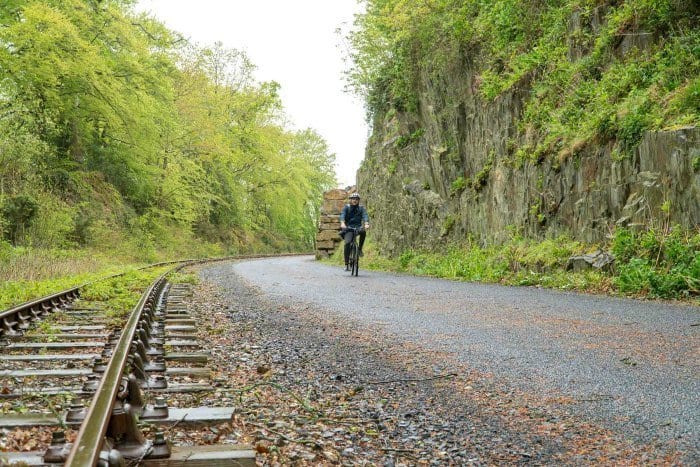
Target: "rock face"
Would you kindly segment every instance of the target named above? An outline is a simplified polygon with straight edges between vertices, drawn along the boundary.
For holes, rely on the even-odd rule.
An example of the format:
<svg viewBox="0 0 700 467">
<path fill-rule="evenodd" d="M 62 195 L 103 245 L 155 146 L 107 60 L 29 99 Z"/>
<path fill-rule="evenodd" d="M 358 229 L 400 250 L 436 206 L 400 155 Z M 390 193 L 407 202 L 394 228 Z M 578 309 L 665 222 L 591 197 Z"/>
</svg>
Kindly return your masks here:
<svg viewBox="0 0 700 467">
<path fill-rule="evenodd" d="M 315 244 L 316 258 L 318 259 L 331 257 L 338 245 L 342 240 L 338 233 L 340 228 L 339 216 L 343 207 L 347 202 L 347 198 L 349 194 L 356 190 L 356 187 L 351 187 L 347 189 L 335 189 L 324 192 Z"/>
<path fill-rule="evenodd" d="M 484 102 L 476 92 L 476 75 L 467 57 L 454 55 L 450 72 L 440 78 L 424 76 L 419 85 L 419 110 L 415 113 L 404 113 L 393 110 L 376 116 L 363 163 L 358 173 L 358 185 L 373 222 L 373 236 L 382 251 L 393 256 L 406 248 L 432 248 L 441 243 L 458 242 L 470 238 L 484 244 L 501 243 L 515 233 L 533 238 L 564 234 L 586 242 L 598 242 L 605 239 L 616 225 L 680 225 L 688 229 L 700 226 L 700 128 L 690 127 L 645 133 L 641 142 L 630 154 L 619 156 L 610 145 L 583 148 L 565 156 L 523 161 L 514 157 L 513 147 L 525 142 L 516 125 L 521 116 L 523 98 L 530 92 L 525 82 L 491 102 Z"/>
</svg>

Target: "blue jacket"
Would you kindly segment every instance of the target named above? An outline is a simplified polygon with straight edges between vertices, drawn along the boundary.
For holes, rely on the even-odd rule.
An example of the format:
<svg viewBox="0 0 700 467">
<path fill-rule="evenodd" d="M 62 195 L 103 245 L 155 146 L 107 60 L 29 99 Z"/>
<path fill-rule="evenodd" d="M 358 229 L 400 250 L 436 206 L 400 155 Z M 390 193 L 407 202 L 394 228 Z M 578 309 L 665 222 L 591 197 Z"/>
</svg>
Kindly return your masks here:
<svg viewBox="0 0 700 467">
<path fill-rule="evenodd" d="M 368 223 L 369 219 L 366 208 L 360 205 L 354 206 L 347 204 L 343 207 L 340 216 L 340 222 L 345 222 L 347 226 L 355 228 L 359 228 L 363 226 L 363 223 Z"/>
</svg>

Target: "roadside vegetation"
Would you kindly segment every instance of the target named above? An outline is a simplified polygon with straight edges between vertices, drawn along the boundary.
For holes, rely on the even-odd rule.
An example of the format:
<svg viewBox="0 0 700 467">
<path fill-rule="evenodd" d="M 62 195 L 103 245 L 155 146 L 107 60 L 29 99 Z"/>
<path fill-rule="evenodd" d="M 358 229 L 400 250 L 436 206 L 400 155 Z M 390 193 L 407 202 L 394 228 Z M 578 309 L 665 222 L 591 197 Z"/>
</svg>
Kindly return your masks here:
<svg viewBox="0 0 700 467">
<path fill-rule="evenodd" d="M 91 285 L 84 289 L 81 298 L 85 298 L 98 293 L 94 291 L 104 287 L 104 282 L 96 282 L 116 274 L 125 273 L 124 280 L 139 280 L 132 277 L 149 279 L 153 274 L 154 268 L 139 273 L 137 269 L 147 265 L 127 259 L 121 261 L 117 258 L 97 255 L 93 252 L 77 250 L 28 250 L 7 248 L 0 259 L 0 275 L 3 279 L 0 285 L 0 310 L 73 287 L 95 282 L 95 285 Z M 154 271 L 161 273 L 165 270 L 161 268 Z"/>
<path fill-rule="evenodd" d="M 206 47 L 192 44 L 154 19 L 134 12 L 132 0 L 13 0 L 0 7 L 0 284 L 0 307 L 105 275 L 121 268 L 165 260 L 222 256 L 250 252 L 311 251 L 323 191 L 335 186 L 334 157 L 324 140 L 312 129 L 293 129 L 285 114 L 277 82 L 257 82 L 253 76 L 255 66 L 243 52 L 216 45 Z"/>
<path fill-rule="evenodd" d="M 74 256 L 89 270 L 95 256 L 108 262 L 152 262 L 162 259 L 211 256 L 254 251 L 310 251 L 323 190 L 335 187 L 334 158 L 323 139 L 311 129 L 293 130 L 284 113 L 277 82 L 257 82 L 253 76 L 254 65 L 243 52 L 216 45 L 209 47 L 195 46 L 150 17 L 134 13 L 132 1 L 52 0 L 14 0 L 0 8 L 0 248 L 3 272 L 12 267 L 4 262 L 9 258 L 46 256 L 48 265 L 58 255 Z"/>
<path fill-rule="evenodd" d="M 81 290 L 81 300 L 90 307 L 99 308 L 107 318 L 111 326 L 116 327 L 122 326 L 126 318 L 139 301 L 146 287 L 161 275 L 173 267 L 172 265 L 137 270 L 133 269 L 115 277 L 104 280 L 93 282 Z"/>
<path fill-rule="evenodd" d="M 690 235 L 678 229 L 661 230 L 651 229 L 638 233 L 621 227 L 615 231 L 608 245 L 586 245 L 566 237 L 537 241 L 514 237 L 503 245 L 484 247 L 472 242 L 435 251 L 406 250 L 393 259 L 381 254 L 369 236 L 360 268 L 404 273 L 450 279 L 519 286 L 536 286 L 556 289 L 646 298 L 673 299 L 700 302 L 700 232 Z M 598 251 L 608 252 L 615 260 L 607 267 L 598 269 L 592 267 L 581 271 L 573 271 L 570 266 L 570 258 Z M 331 261 L 335 264 L 342 264 L 342 250 L 337 250 Z"/>
<path fill-rule="evenodd" d="M 5 309 L 18 304 L 72 287 L 84 284 L 96 279 L 108 276 L 127 268 L 126 264 L 94 255 L 90 251 L 70 250 L 33 249 L 20 247 L 14 248 L 6 243 L 0 243 L 0 309 Z"/>
<path fill-rule="evenodd" d="M 366 0 L 367 12 L 357 18 L 354 31 L 350 36 L 353 66 L 348 73 L 349 85 L 365 100 L 369 119 L 391 112 L 417 113 L 422 82 L 427 79 L 439 82 L 454 73 L 454 66 L 468 66 L 476 76 L 475 91 L 484 101 L 491 102 L 527 82 L 530 90 L 525 99 L 522 119 L 518 124 L 519 136 L 509 143 L 516 161 L 569 158 L 589 145 L 613 144 L 619 157 L 626 157 L 641 139 L 645 131 L 697 125 L 700 120 L 700 4 L 681 0 L 633 0 L 621 1 L 557 0 L 545 2 L 525 2 L 518 0 Z M 461 63 L 465 55 L 471 58 L 468 65 Z"/>
</svg>

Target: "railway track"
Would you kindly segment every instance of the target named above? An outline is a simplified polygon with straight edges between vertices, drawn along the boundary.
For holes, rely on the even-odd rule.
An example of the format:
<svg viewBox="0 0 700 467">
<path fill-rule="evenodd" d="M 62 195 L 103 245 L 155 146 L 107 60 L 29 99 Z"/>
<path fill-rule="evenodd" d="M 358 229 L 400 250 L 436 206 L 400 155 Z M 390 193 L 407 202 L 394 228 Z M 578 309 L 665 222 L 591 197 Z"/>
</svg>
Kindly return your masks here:
<svg viewBox="0 0 700 467">
<path fill-rule="evenodd" d="M 185 265 L 181 264 L 159 274 L 143 293 L 137 305 L 123 316 L 95 301 L 82 298 L 80 286 L 0 312 L 0 400 L 3 410 L 0 419 L 0 465 L 121 466 L 125 465 L 174 466 L 254 465 L 255 452 L 250 446 L 231 444 L 173 445 L 167 437 L 171 428 L 200 430 L 231 418 L 235 407 L 217 407 L 207 394 L 225 385 L 225 381 L 213 381 L 206 351 L 202 352 L 197 319 L 189 314 L 186 301 L 190 285 L 168 281 L 168 276 Z M 19 438 L 25 446 L 37 446 L 33 451 L 13 451 L 7 447 Z M 202 402 L 206 405 L 182 406 L 186 402 Z"/>
</svg>

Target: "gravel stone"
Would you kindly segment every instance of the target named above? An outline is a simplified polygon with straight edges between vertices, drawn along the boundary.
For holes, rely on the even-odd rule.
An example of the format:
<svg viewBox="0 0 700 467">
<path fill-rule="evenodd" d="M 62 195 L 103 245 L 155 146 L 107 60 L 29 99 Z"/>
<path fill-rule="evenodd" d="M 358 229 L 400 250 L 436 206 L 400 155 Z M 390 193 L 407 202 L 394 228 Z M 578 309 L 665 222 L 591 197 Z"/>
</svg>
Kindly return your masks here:
<svg viewBox="0 0 700 467">
<path fill-rule="evenodd" d="M 217 326 L 222 340 L 213 356 L 219 374 L 240 390 L 230 399 L 242 403 L 227 432 L 237 433 L 236 442 L 249 442 L 257 447 L 259 465 L 364 465 L 621 464 L 695 465 L 700 462 L 698 390 L 698 307 L 590 296 L 529 288 L 512 288 L 361 271 L 355 279 L 339 268 L 315 262 L 309 257 L 284 257 L 232 263 L 220 263 L 203 268 L 193 299 L 195 309 Z"/>
</svg>

